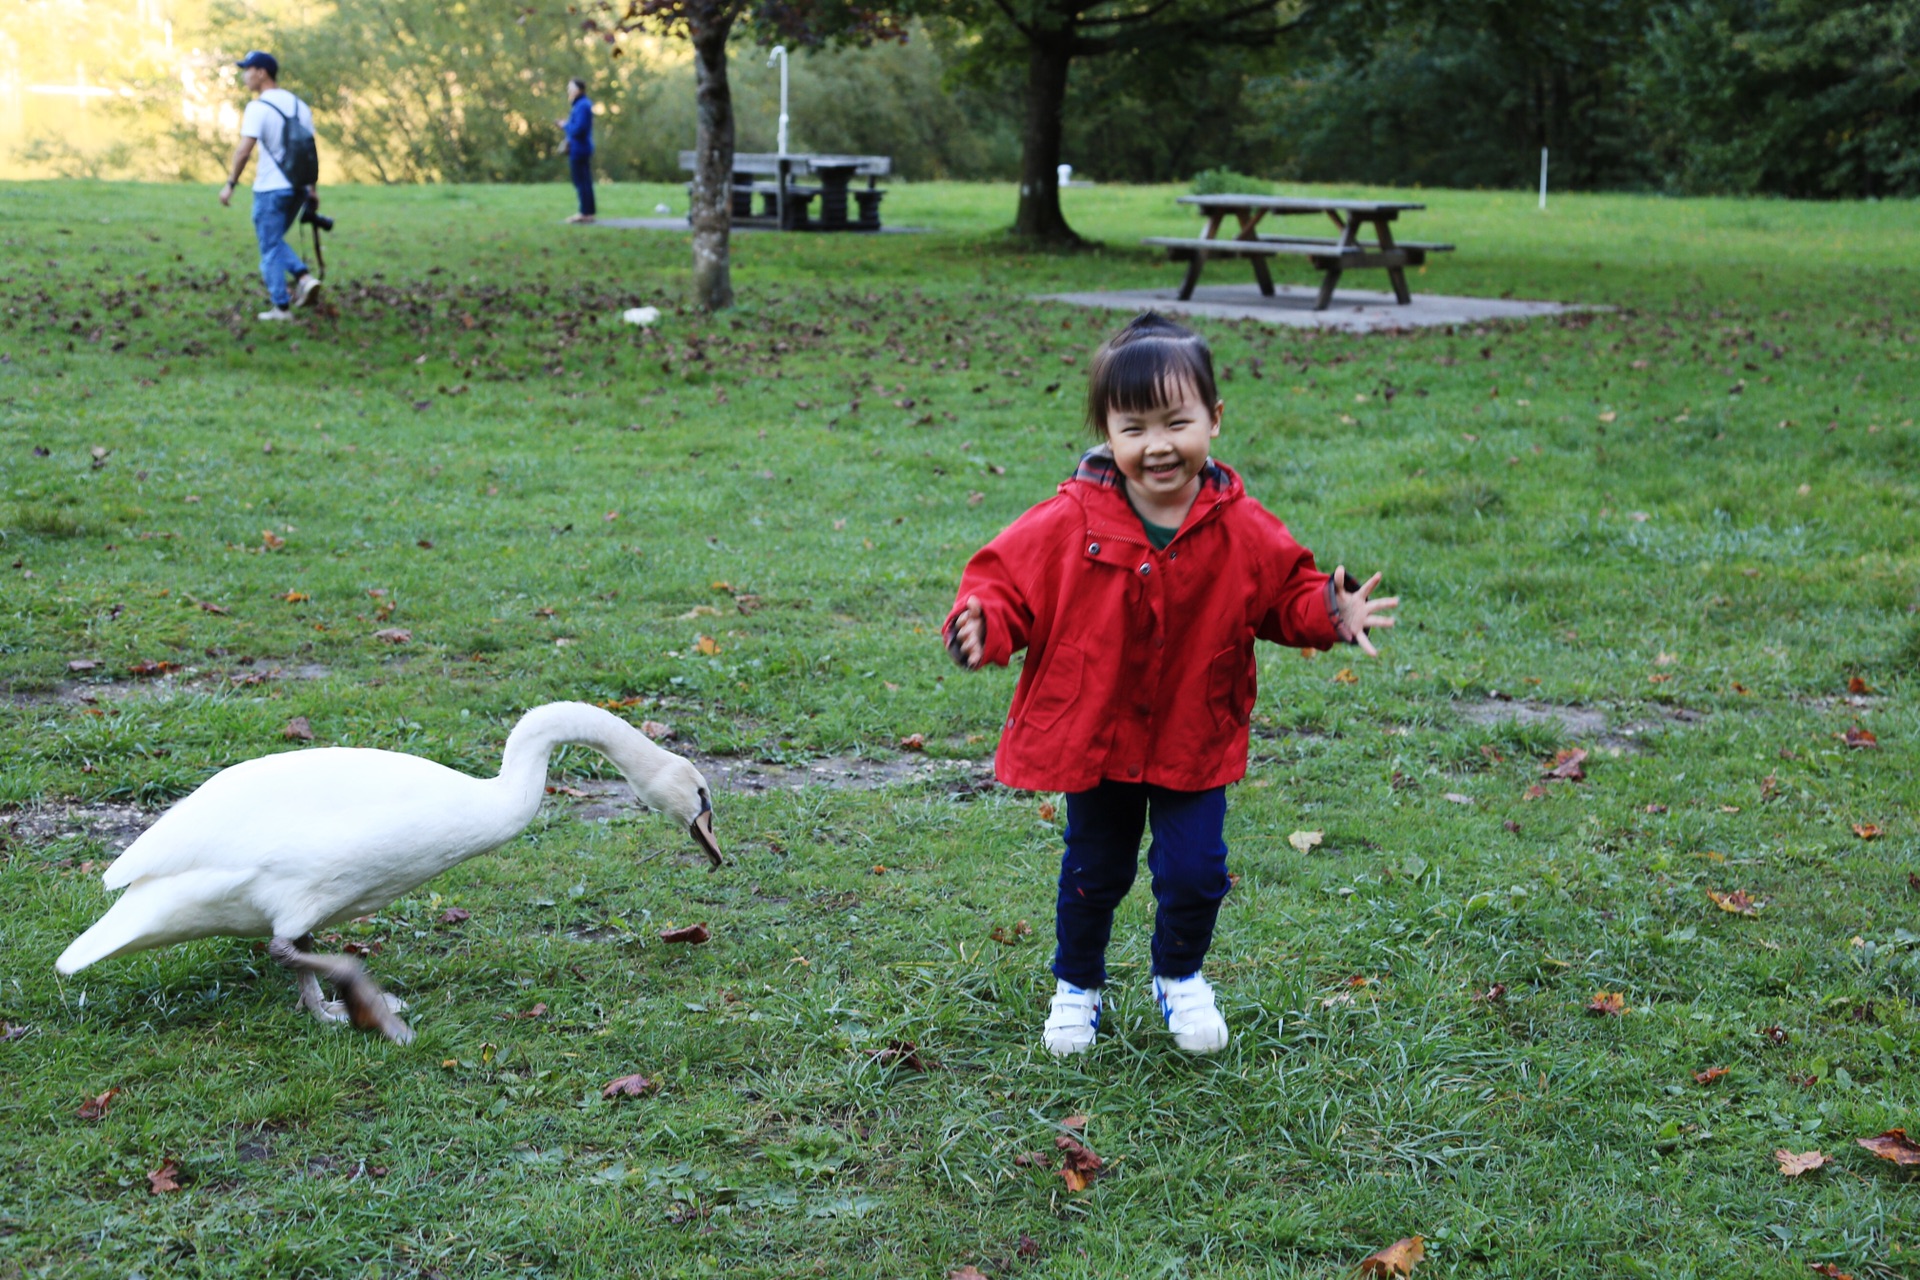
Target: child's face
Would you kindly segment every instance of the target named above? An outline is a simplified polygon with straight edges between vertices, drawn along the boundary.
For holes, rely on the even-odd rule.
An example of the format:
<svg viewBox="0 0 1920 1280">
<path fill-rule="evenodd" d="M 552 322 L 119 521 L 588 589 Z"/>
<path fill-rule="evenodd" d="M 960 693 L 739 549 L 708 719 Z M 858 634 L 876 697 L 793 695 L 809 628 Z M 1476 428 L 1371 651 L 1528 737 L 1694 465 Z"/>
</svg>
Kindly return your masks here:
<svg viewBox="0 0 1920 1280">
<path fill-rule="evenodd" d="M 1208 405 L 1201 400 L 1191 383 L 1174 383 L 1168 402 L 1147 411 L 1108 411 L 1106 434 L 1117 466 L 1129 484 L 1149 498 L 1163 502 L 1181 497 L 1194 486 L 1210 455 L 1210 440 L 1218 435 L 1223 403 Z"/>
</svg>

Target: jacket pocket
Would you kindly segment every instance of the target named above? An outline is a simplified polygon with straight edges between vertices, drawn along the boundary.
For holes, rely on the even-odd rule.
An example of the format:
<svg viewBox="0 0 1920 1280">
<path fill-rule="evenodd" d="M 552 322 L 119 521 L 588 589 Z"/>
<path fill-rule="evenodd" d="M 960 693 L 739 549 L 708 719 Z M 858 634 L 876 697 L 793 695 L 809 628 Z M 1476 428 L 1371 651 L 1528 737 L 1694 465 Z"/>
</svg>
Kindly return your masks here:
<svg viewBox="0 0 1920 1280">
<path fill-rule="evenodd" d="M 1055 651 L 1034 685 L 1027 705 L 1021 712 L 1020 719 L 1031 729 L 1043 732 L 1051 728 L 1078 699 L 1083 676 L 1084 654 L 1075 646 L 1063 643 Z"/>
<path fill-rule="evenodd" d="M 1245 647 L 1236 645 L 1222 650 L 1213 657 L 1209 670 L 1208 701 L 1214 715 L 1216 727 L 1223 730 L 1247 724 L 1252 707 L 1253 691 L 1252 655 Z"/>
</svg>

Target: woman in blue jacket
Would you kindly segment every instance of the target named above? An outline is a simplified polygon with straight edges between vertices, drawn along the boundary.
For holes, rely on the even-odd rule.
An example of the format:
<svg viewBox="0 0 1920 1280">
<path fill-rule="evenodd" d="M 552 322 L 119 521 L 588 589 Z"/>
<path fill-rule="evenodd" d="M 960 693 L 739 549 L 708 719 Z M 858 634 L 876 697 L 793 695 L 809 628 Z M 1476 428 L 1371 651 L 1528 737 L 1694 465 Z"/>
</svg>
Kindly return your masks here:
<svg viewBox="0 0 1920 1280">
<path fill-rule="evenodd" d="M 587 95 L 587 85 L 581 78 L 569 79 L 567 90 L 571 106 L 568 117 L 559 123 L 567 138 L 571 178 L 578 194 L 579 211 L 566 220 L 571 223 L 591 223 L 595 221 L 596 206 L 594 197 L 591 159 L 593 154 L 592 123 L 593 103 Z"/>
</svg>

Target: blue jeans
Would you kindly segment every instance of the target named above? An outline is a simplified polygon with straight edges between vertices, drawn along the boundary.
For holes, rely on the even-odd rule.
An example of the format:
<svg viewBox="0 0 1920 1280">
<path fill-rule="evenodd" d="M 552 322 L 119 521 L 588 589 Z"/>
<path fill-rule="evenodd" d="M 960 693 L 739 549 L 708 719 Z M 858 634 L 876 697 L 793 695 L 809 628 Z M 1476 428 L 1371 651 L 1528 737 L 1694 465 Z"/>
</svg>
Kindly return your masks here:
<svg viewBox="0 0 1920 1280">
<path fill-rule="evenodd" d="M 1098 988 L 1106 983 L 1104 960 L 1115 910 L 1134 882 L 1143 831 L 1150 821 L 1152 836 L 1147 857 L 1157 909 L 1151 948 L 1153 974 L 1178 979 L 1198 972 L 1211 942 L 1220 904 L 1230 888 L 1223 828 L 1226 809 L 1224 787 L 1194 793 L 1108 780 L 1091 790 L 1066 795 L 1067 820 L 1056 910 L 1055 977 L 1082 988 Z"/>
<path fill-rule="evenodd" d="M 288 277 L 304 274 L 307 269 L 285 238 L 298 212 L 299 199 L 290 188 L 253 194 L 253 217 L 260 253 L 260 270 L 274 306 L 285 309 L 289 303 Z"/>
<path fill-rule="evenodd" d="M 592 153 L 569 152 L 570 175 L 578 197 L 578 212 L 584 216 L 593 216 L 597 213 L 593 189 Z"/>
</svg>

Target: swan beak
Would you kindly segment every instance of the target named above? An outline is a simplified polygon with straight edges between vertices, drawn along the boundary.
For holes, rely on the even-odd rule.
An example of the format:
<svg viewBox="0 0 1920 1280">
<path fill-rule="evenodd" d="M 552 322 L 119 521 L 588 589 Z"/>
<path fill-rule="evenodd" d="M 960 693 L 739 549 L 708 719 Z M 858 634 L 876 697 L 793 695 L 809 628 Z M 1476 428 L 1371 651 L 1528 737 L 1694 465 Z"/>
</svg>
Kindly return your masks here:
<svg viewBox="0 0 1920 1280">
<path fill-rule="evenodd" d="M 713 811 L 709 808 L 702 811 L 690 826 L 690 833 L 695 842 L 700 845 L 712 864 L 712 869 L 717 869 L 725 863 L 713 832 Z"/>
</svg>

